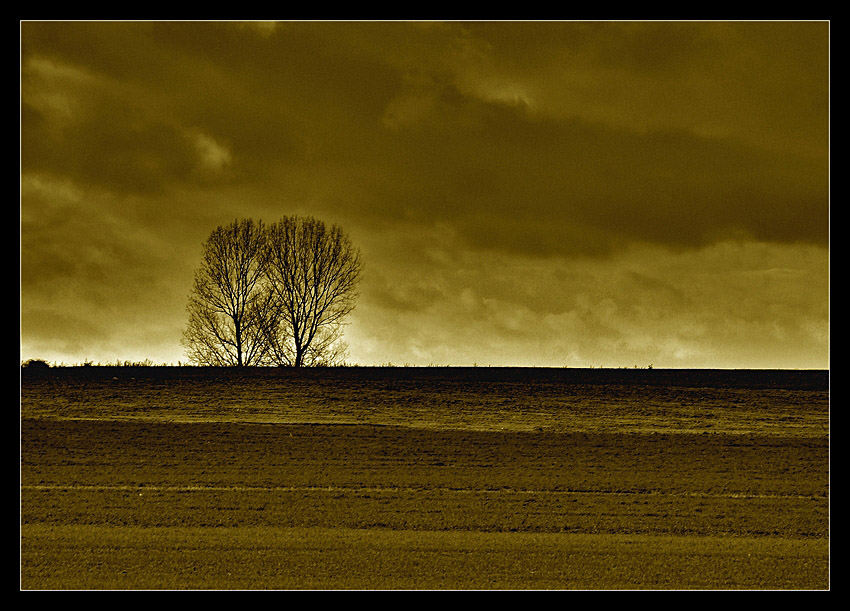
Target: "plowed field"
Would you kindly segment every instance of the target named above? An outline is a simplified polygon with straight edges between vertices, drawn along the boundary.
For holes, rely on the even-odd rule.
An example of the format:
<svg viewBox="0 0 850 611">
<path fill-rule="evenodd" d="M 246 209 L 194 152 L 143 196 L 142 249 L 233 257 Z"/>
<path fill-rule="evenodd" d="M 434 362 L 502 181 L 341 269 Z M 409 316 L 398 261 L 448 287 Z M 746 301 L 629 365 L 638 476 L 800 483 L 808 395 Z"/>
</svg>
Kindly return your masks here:
<svg viewBox="0 0 850 611">
<path fill-rule="evenodd" d="M 21 374 L 21 585 L 22 589 L 824 589 L 829 587 L 829 402 L 826 372 L 719 372 L 524 370 L 361 369 L 241 372 L 184 368 L 115 369 L 91 367 Z"/>
</svg>

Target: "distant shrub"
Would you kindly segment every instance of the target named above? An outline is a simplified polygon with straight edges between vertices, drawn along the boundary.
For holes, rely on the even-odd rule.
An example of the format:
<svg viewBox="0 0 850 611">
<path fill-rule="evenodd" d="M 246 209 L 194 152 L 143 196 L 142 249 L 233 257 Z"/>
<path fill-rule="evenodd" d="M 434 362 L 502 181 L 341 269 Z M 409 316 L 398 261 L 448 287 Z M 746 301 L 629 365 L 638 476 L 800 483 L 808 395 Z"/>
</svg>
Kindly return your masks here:
<svg viewBox="0 0 850 611">
<path fill-rule="evenodd" d="M 45 361 L 40 359 L 32 359 L 25 361 L 22 365 L 23 368 L 33 369 L 36 370 L 47 369 L 51 366 Z"/>
</svg>

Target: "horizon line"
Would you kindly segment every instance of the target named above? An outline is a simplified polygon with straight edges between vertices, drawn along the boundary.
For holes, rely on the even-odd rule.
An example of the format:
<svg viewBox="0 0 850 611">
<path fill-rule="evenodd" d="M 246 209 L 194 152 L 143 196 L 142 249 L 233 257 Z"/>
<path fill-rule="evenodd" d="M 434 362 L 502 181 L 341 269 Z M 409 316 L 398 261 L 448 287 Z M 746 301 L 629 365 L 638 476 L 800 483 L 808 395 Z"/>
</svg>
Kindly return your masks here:
<svg viewBox="0 0 850 611">
<path fill-rule="evenodd" d="M 32 363 L 38 363 L 42 367 L 53 369 L 82 368 L 175 368 L 244 370 L 277 369 L 293 370 L 334 369 L 354 369 L 358 368 L 369 369 L 492 369 L 552 369 L 599 370 L 627 370 L 704 371 L 708 370 L 727 371 L 830 371 L 830 366 L 822 367 L 670 367 L 650 365 L 590 365 L 586 366 L 558 365 L 499 365 L 474 363 L 470 365 L 448 364 L 431 364 L 423 365 L 407 363 L 399 364 L 390 362 L 378 364 L 345 363 L 330 365 L 311 366 L 253 365 L 246 366 L 228 365 L 211 366 L 186 363 L 155 363 L 149 360 L 106 363 L 87 361 L 71 364 L 51 362 L 41 359 L 21 359 L 21 369 L 34 368 Z"/>
</svg>

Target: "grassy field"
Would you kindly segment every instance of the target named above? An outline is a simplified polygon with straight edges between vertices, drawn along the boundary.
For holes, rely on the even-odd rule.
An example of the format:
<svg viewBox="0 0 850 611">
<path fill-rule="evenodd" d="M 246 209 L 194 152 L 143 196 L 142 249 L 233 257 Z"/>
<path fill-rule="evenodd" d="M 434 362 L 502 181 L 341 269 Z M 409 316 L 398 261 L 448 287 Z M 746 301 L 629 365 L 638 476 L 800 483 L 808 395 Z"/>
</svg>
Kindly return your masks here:
<svg viewBox="0 0 850 611">
<path fill-rule="evenodd" d="M 727 372 L 386 369 L 242 372 L 182 368 L 114 369 L 93 367 L 21 374 L 21 588 L 26 589 L 493 589 L 824 589 L 829 587 L 829 404 L 826 372 Z"/>
</svg>

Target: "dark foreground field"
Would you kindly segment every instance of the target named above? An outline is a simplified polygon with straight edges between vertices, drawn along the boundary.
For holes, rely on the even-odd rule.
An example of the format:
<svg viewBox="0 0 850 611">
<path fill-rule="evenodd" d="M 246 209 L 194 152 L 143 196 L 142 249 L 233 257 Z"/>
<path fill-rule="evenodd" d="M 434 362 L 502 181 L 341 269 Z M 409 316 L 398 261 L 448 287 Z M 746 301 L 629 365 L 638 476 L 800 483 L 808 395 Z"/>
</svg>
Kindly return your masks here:
<svg viewBox="0 0 850 611">
<path fill-rule="evenodd" d="M 381 369 L 234 372 L 190 369 L 73 368 L 21 373 L 21 588 L 26 589 L 342 588 L 681 589 L 823 589 L 829 587 L 829 490 L 828 381 L 825 372 L 728 372 Z"/>
</svg>

